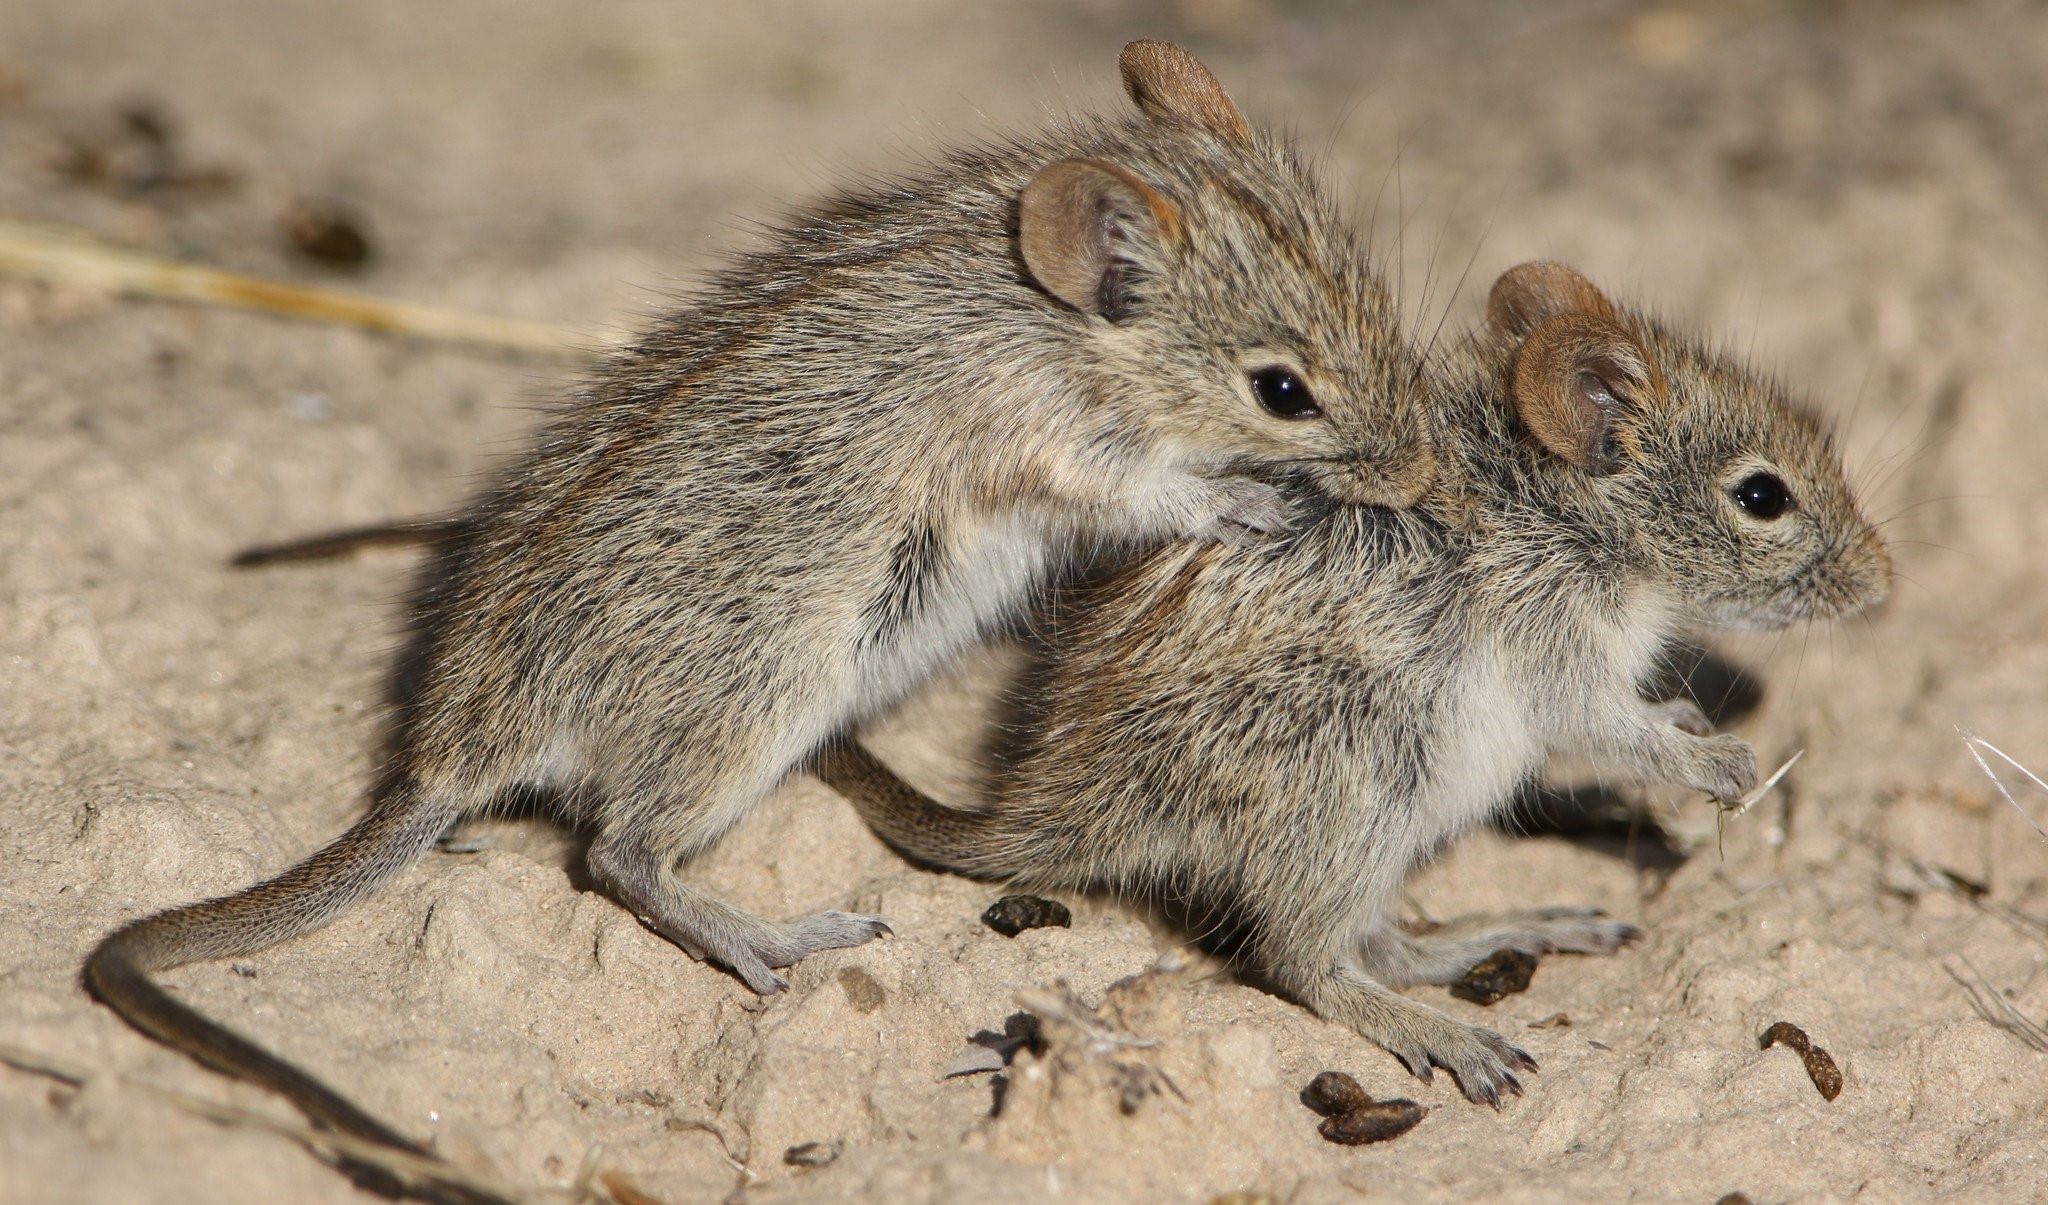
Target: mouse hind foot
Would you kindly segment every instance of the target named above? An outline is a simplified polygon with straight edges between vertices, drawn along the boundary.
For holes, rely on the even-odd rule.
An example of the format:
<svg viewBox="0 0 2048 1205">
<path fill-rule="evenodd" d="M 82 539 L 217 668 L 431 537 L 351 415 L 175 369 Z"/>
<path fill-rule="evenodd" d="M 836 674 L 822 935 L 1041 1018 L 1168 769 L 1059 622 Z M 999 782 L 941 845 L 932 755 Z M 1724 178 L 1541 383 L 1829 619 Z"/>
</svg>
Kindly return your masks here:
<svg viewBox="0 0 2048 1205">
<path fill-rule="evenodd" d="M 1506 1095 L 1521 1095 L 1522 1089 L 1517 1073 L 1536 1069 L 1535 1059 L 1495 1031 L 1463 1022 L 1438 1010 L 1402 996 L 1368 976 L 1340 965 L 1326 969 L 1309 983 L 1295 986 L 1301 1001 L 1320 1016 L 1348 1026 L 1388 1050 L 1418 1078 L 1431 1083 L 1434 1067 L 1449 1071 L 1468 1100 L 1498 1108 Z"/>
<path fill-rule="evenodd" d="M 644 924 L 697 959 L 725 966 L 758 994 L 769 995 L 786 989 L 788 982 L 773 969 L 786 968 L 819 951 L 857 946 L 892 931 L 880 916 L 827 911 L 782 924 L 757 917 L 676 879 L 672 858 L 662 858 L 639 843 L 599 842 L 588 853 L 591 874 Z"/>
<path fill-rule="evenodd" d="M 1559 907 L 1460 918 L 1423 934 L 1411 934 L 1389 925 L 1367 939 L 1362 952 L 1365 965 L 1376 978 L 1395 986 L 1454 983 L 1473 967 L 1497 951 L 1510 950 L 1536 955 L 1560 952 L 1590 954 L 1612 954 L 1642 936 L 1637 926 L 1609 919 L 1598 909 Z"/>
</svg>

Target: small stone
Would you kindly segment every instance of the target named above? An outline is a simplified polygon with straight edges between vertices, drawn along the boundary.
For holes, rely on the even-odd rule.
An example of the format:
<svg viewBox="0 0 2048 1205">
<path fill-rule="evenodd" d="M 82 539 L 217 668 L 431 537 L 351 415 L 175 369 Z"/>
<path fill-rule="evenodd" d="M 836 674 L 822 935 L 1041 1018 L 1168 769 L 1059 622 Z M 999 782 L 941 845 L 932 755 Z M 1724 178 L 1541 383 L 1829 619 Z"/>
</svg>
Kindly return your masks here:
<svg viewBox="0 0 2048 1205">
<path fill-rule="evenodd" d="M 1326 1071 L 1315 1076 L 1300 1094 L 1300 1099 L 1308 1108 L 1326 1117 L 1335 1117 L 1371 1103 L 1371 1099 L 1355 1079 L 1347 1073 L 1336 1071 Z"/>
<path fill-rule="evenodd" d="M 1014 937 L 1025 930 L 1048 927 L 1071 927 L 1071 913 L 1065 905 L 1057 901 L 1029 895 L 1014 895 L 1000 898 L 983 913 L 981 920 L 991 928 L 1007 937 Z"/>
<path fill-rule="evenodd" d="M 284 230 L 290 246 L 304 257 L 332 267 L 356 269 L 373 259 L 373 248 L 359 217 L 344 207 L 328 201 L 300 198 L 289 207 L 283 219 Z"/>
<path fill-rule="evenodd" d="M 1480 1005 L 1491 1005 L 1508 995 L 1525 991 L 1529 986 L 1538 963 L 1534 955 L 1511 949 L 1503 949 L 1496 952 L 1472 967 L 1464 977 L 1450 987 L 1450 995 Z"/>
<path fill-rule="evenodd" d="M 1410 1099 L 1398 1098 L 1367 1104 L 1325 1119 L 1317 1129 L 1327 1141 L 1347 1145 L 1360 1145 L 1386 1141 L 1404 1134 L 1415 1127 L 1426 1114 L 1427 1109 Z"/>
<path fill-rule="evenodd" d="M 835 1161 L 841 1153 L 842 1147 L 839 1142 L 817 1142 L 813 1141 L 791 1146 L 784 1152 L 783 1159 L 785 1164 L 798 1167 L 822 1167 Z"/>
</svg>

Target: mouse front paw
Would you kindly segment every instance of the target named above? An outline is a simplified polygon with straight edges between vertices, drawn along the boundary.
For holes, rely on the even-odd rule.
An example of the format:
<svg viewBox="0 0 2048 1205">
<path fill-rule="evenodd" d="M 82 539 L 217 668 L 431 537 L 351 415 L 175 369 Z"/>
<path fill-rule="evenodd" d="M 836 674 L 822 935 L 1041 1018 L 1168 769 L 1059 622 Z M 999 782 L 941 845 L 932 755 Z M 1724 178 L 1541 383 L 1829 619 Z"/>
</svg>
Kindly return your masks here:
<svg viewBox="0 0 2048 1205">
<path fill-rule="evenodd" d="M 1698 741 L 1693 758 L 1693 766 L 1685 784 L 1718 800 L 1733 801 L 1747 796 L 1758 784 L 1760 777 L 1755 751 L 1744 739 L 1730 735 L 1722 735 Z"/>
</svg>

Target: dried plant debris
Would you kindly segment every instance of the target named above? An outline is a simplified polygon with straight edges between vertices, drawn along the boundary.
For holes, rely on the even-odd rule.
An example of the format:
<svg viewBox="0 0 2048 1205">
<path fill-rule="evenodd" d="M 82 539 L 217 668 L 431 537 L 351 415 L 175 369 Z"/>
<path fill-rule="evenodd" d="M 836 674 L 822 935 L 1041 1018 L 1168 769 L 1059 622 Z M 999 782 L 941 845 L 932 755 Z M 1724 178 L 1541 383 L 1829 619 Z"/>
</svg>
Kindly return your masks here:
<svg viewBox="0 0 2048 1205">
<path fill-rule="evenodd" d="M 1912 858 L 1894 858 L 1886 863 L 1881 884 L 1888 892 L 1909 900 L 1928 894 L 1954 894 L 1972 903 L 1984 901 L 1990 894 L 1990 885 L 1946 867 Z"/>
<path fill-rule="evenodd" d="M 843 1144 L 837 1141 L 829 1142 L 818 1142 L 814 1141 L 794 1145 L 786 1149 L 783 1155 L 783 1162 L 787 1165 L 797 1167 L 823 1167 L 833 1162 L 842 1154 Z"/>
<path fill-rule="evenodd" d="M 1072 927 L 1070 909 L 1058 901 L 1030 895 L 1013 895 L 1000 898 L 983 913 L 981 920 L 991 928 L 1007 937 L 1014 937 L 1026 930 L 1048 927 Z"/>
<path fill-rule="evenodd" d="M 606 1171 L 598 1174 L 597 1181 L 614 1205 L 666 1205 L 663 1200 L 642 1190 L 625 1174 L 615 1171 Z"/>
<path fill-rule="evenodd" d="M 69 138 L 54 165 L 56 171 L 76 184 L 108 190 L 122 196 L 154 199 L 230 192 L 241 184 L 238 173 L 222 167 L 189 167 L 183 160 L 177 124 L 160 104 L 142 99 L 123 106 L 113 127 L 92 134 Z"/>
<path fill-rule="evenodd" d="M 1038 1018 L 1028 1012 L 1018 1012 L 1006 1018 L 1002 1032 L 983 1030 L 970 1037 L 968 1049 L 942 1072 L 941 1079 L 971 1074 L 1000 1071 L 1010 1063 L 1019 1050 L 1029 1049 L 1036 1053 L 1043 1053 L 1044 1041 Z"/>
<path fill-rule="evenodd" d="M 1970 755 L 2001 796 L 2021 818 L 2041 837 L 2048 838 L 2048 830 L 2014 795 L 1983 754 L 1988 752 L 2014 770 L 2040 791 L 2048 792 L 2048 782 L 1993 744 L 1974 733 L 1958 727 L 1957 731 Z"/>
<path fill-rule="evenodd" d="M 2032 1050 L 2048 1054 L 2048 1029 L 2023 1013 L 1972 963 L 1965 957 L 1962 962 L 1969 972 L 1969 979 L 1944 963 L 1944 969 L 1968 994 L 1973 1009 L 1990 1024 L 2011 1034 Z"/>
<path fill-rule="evenodd" d="M 1569 1028 L 1573 1023 L 1568 1014 L 1563 1012 L 1557 1012 L 1538 1020 L 1528 1023 L 1527 1028 L 1534 1029 Z"/>
<path fill-rule="evenodd" d="M 1450 986 L 1449 991 L 1454 997 L 1484 1006 L 1494 1004 L 1508 995 L 1524 992 L 1529 987 L 1538 963 L 1536 955 L 1512 949 L 1501 949 L 1474 966 L 1459 980 Z"/>
<path fill-rule="evenodd" d="M 303 197 L 293 201 L 284 214 L 282 225 L 289 246 L 302 257 L 329 267 L 359 270 L 373 259 L 373 246 L 362 220 L 352 209 L 337 202 Z"/>
<path fill-rule="evenodd" d="M 1185 964 L 1177 955 L 1166 955 L 1149 970 L 1111 984 L 1097 1005 L 1086 1004 L 1063 979 L 1046 988 L 1019 992 L 1014 999 L 1037 1020 L 1043 1045 L 1032 1045 L 1055 1081 L 1065 1081 L 1069 1090 L 1107 1089 L 1122 1114 L 1133 1114 L 1152 1097 L 1170 1097 L 1184 1101 L 1187 1097 L 1160 1064 L 1164 1052 L 1159 1038 L 1140 1036 L 1141 1032 L 1177 1023 L 1179 1004 L 1176 995 Z"/>
<path fill-rule="evenodd" d="M 1721 849 L 1726 823 L 1730 818 L 1739 818 L 1747 813 L 1759 801 L 1776 787 L 1802 758 L 1805 750 L 1803 746 L 1792 754 L 1758 785 L 1745 795 L 1736 800 L 1716 799 L 1716 848 L 1725 858 L 1725 852 Z"/>
<path fill-rule="evenodd" d="M 1385 1141 L 1399 1136 L 1414 1128 L 1429 1110 L 1412 1100 L 1401 1098 L 1374 1101 L 1350 1074 L 1327 1070 L 1314 1078 L 1300 1093 L 1303 1104 L 1325 1118 L 1317 1129 L 1326 1140 L 1343 1145 L 1361 1145 Z"/>
<path fill-rule="evenodd" d="M 1832 1101 L 1838 1097 L 1843 1087 L 1843 1077 L 1836 1063 L 1826 1050 L 1812 1043 L 1804 1030 L 1790 1022 L 1778 1021 L 1767 1028 L 1760 1039 L 1760 1049 L 1767 1049 L 1776 1044 L 1784 1044 L 1799 1054 L 1814 1085 L 1824 1099 Z"/>
<path fill-rule="evenodd" d="M 15 275 L 67 288 L 98 290 L 131 296 L 207 303 L 309 321 L 352 326 L 411 337 L 543 356 L 587 359 L 598 353 L 600 341 L 541 323 L 491 317 L 246 276 L 111 246 L 73 229 L 24 223 L 0 217 L 0 275 Z"/>
</svg>

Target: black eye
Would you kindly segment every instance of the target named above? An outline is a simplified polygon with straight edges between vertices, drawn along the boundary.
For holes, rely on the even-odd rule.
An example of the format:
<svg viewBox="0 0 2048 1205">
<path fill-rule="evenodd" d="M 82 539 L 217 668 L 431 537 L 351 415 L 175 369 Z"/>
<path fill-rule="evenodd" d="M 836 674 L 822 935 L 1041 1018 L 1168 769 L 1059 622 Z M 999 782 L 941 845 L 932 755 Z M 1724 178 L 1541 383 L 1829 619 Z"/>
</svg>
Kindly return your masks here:
<svg viewBox="0 0 2048 1205">
<path fill-rule="evenodd" d="M 1781 479 L 1771 473 L 1759 472 L 1750 475 L 1738 483 L 1732 491 L 1733 500 L 1747 512 L 1760 519 L 1771 520 L 1779 517 L 1792 507 L 1793 503 L 1789 490 Z"/>
<path fill-rule="evenodd" d="M 1323 413 L 1306 384 L 1292 370 L 1278 366 L 1271 366 L 1252 371 L 1250 380 L 1255 396 L 1265 410 L 1278 417 L 1295 420 L 1319 417 Z"/>
</svg>

